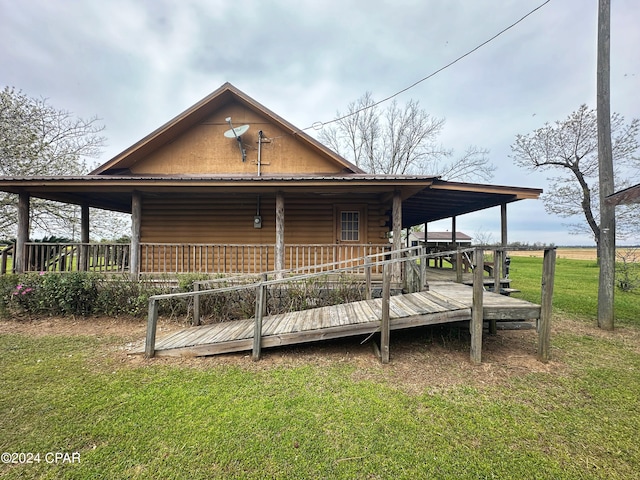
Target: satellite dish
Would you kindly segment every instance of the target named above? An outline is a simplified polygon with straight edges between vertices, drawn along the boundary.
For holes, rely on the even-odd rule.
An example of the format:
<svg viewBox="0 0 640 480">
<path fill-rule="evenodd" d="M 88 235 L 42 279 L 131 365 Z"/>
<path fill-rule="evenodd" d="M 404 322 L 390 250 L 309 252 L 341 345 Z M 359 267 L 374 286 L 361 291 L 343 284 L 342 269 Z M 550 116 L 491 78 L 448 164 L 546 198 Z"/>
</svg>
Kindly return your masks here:
<svg viewBox="0 0 640 480">
<path fill-rule="evenodd" d="M 241 135 L 249 129 L 249 125 L 243 125 L 239 127 L 234 128 L 231 121 L 231 117 L 227 117 L 225 120 L 231 128 L 224 132 L 224 136 L 228 138 L 234 138 L 237 140 L 240 153 L 242 157 L 242 161 L 245 162 L 246 158 L 246 152 L 242 145 Z"/>
<path fill-rule="evenodd" d="M 224 132 L 224 136 L 227 138 L 236 138 L 236 139 L 242 135 L 247 132 L 250 127 L 249 125 L 244 125 L 237 127 L 233 127 L 230 129 Z"/>
</svg>

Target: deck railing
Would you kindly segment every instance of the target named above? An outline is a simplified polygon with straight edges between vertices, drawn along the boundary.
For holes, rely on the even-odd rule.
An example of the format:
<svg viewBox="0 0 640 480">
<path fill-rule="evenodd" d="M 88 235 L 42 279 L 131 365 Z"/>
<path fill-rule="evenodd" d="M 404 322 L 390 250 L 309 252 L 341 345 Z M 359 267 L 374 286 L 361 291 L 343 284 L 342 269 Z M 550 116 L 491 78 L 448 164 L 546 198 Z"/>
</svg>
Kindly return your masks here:
<svg viewBox="0 0 640 480">
<path fill-rule="evenodd" d="M 130 245 L 121 243 L 59 243 L 37 242 L 26 242 L 25 247 L 25 272 L 60 272 L 89 271 L 111 273 L 122 273 L 129 270 L 129 261 Z M 0 273 L 7 273 L 5 270 Z"/>
<path fill-rule="evenodd" d="M 472 260 L 473 279 L 472 283 L 473 293 L 471 311 L 472 315 L 469 326 L 471 337 L 470 359 L 473 364 L 481 363 L 482 335 L 484 319 L 483 299 L 485 290 L 485 259 L 483 246 L 427 255 L 422 247 L 413 247 L 395 251 L 390 256 L 383 253 L 369 255 L 361 259 L 360 265 L 364 265 L 365 270 L 367 298 L 372 298 L 371 270 L 382 268 L 382 310 L 380 324 L 380 355 L 382 363 L 389 363 L 390 327 L 389 301 L 395 271 L 403 271 L 407 275 L 417 275 L 419 279 L 414 286 L 417 292 L 425 287 L 425 274 L 428 260 L 444 255 L 457 258 L 458 271 L 462 264 L 460 257 L 466 254 L 468 259 Z M 145 352 L 147 358 L 154 357 L 159 304 L 162 299 L 183 298 L 192 298 L 195 310 L 201 297 L 245 290 L 253 290 L 255 294 L 255 308 L 252 359 L 259 360 L 261 353 L 261 343 L 263 318 L 266 312 L 266 299 L 268 288 L 277 285 L 308 280 L 330 273 L 348 273 L 359 267 L 337 267 L 327 272 L 299 274 L 280 278 L 283 271 L 265 272 L 258 277 L 245 276 L 244 281 L 239 285 L 228 286 L 216 285 L 217 280 L 198 282 L 200 286 L 191 292 L 157 295 L 149 297 L 149 306 Z M 556 248 L 544 248 L 541 288 L 541 307 L 538 322 L 538 357 L 540 361 L 548 362 L 550 354 L 550 324 L 552 312 L 552 300 L 554 285 Z M 501 259 L 506 256 L 507 247 L 489 248 L 493 249 L 494 275 L 493 287 L 496 292 L 499 287 Z M 194 311 L 194 320 L 199 320 Z"/>
<path fill-rule="evenodd" d="M 141 247 L 141 273 L 170 274 L 191 273 L 195 272 L 209 274 L 257 274 L 274 269 L 275 253 L 275 244 L 256 244 L 252 245 L 234 244 L 189 244 L 143 243 Z M 392 247 L 385 245 L 310 244 L 285 245 L 285 269 L 298 269 L 307 268 L 311 271 L 324 271 L 322 265 L 342 262 L 344 267 L 362 265 L 362 259 L 367 255 L 389 252 Z"/>
<path fill-rule="evenodd" d="M 244 245 L 240 244 L 201 244 L 141 243 L 140 248 L 140 274 L 166 274 L 170 275 L 189 273 L 220 274 L 256 274 L 275 269 L 275 244 Z M 59 272 L 90 271 L 112 273 L 130 272 L 130 245 L 121 243 L 53 243 L 27 242 L 25 246 L 25 272 Z M 291 244 L 285 246 L 285 269 L 315 271 L 326 271 L 326 264 L 354 267 L 363 265 L 363 258 L 369 255 L 389 253 L 391 245 L 353 244 Z M 8 249 L 3 254 L 4 267 L 0 274 L 7 273 Z"/>
</svg>

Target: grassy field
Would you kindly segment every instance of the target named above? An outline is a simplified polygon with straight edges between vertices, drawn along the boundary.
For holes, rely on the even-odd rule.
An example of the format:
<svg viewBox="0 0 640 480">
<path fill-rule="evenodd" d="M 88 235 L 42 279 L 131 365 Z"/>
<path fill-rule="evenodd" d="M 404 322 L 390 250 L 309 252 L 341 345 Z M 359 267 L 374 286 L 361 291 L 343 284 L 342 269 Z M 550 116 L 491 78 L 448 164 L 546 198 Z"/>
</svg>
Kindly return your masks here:
<svg viewBox="0 0 640 480">
<path fill-rule="evenodd" d="M 469 337 L 465 329 L 432 328 L 392 335 L 391 364 L 383 367 L 360 339 L 269 351 L 257 364 L 240 354 L 208 359 L 171 360 L 130 358 L 123 349 L 126 342 L 143 336 L 143 323 L 111 322 L 74 319 L 28 322 L 0 321 L 0 452 L 32 453 L 31 464 L 10 463 L 0 464 L 1 478 L 117 478 L 122 479 L 199 478 L 500 478 L 621 479 L 640 478 L 640 328 L 638 295 L 618 296 L 619 329 L 606 333 L 593 326 L 591 293 L 594 289 L 594 264 L 562 258 L 558 260 L 551 363 L 536 362 L 534 331 L 501 332 L 485 339 L 483 364 L 476 368 L 469 363 Z M 513 258 L 512 276 L 525 297 L 539 295 L 540 258 Z"/>
<path fill-rule="evenodd" d="M 589 321 L 595 322 L 597 313 L 597 304 L 599 267 L 594 260 L 576 260 L 564 257 L 558 252 L 553 303 L 556 310 L 566 315 L 579 317 Z M 512 260 L 510 275 L 513 280 L 513 286 L 522 290 L 522 294 L 515 295 L 533 302 L 540 302 L 541 259 L 537 257 L 518 257 Z M 640 326 L 640 290 L 626 292 L 616 289 L 615 294 L 615 304 L 616 320 L 619 324 Z"/>
<path fill-rule="evenodd" d="M 556 252 L 557 258 L 579 260 L 587 260 L 595 262 L 597 258 L 597 253 L 596 248 L 586 247 L 557 247 Z M 509 251 L 509 256 L 542 257 L 543 253 L 543 250 L 525 251 L 519 251 L 515 250 L 513 251 Z M 617 255 L 625 255 L 638 249 L 633 248 L 622 247 L 616 249 Z"/>
</svg>

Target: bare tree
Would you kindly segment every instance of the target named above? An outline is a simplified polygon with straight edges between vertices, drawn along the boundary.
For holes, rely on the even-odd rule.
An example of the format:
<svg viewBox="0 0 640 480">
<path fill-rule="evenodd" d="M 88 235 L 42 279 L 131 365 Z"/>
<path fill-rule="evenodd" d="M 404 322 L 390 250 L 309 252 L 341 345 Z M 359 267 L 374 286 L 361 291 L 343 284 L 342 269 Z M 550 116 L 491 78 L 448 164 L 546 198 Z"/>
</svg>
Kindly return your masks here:
<svg viewBox="0 0 640 480">
<path fill-rule="evenodd" d="M 15 177 L 39 176 L 76 175 L 87 173 L 87 160 L 98 156 L 105 140 L 101 133 L 104 128 L 96 118 L 87 119 L 77 118 L 69 112 L 52 107 L 45 99 L 32 98 L 10 87 L 5 87 L 0 93 L 0 175 Z M 31 214 L 30 221 L 33 227 L 49 235 L 72 236 L 79 219 L 78 207 L 32 197 L 30 210 Z M 13 237 L 17 223 L 17 195 L 0 193 L 0 236 Z M 119 230 L 123 220 L 115 215 L 105 217 L 104 213 L 96 224 L 104 224 L 110 231 L 114 225 Z"/>
<path fill-rule="evenodd" d="M 420 107 L 418 101 L 410 100 L 402 107 L 394 100 L 382 113 L 371 95 L 368 91 L 358 100 L 348 105 L 346 114 L 337 113 L 338 120 L 324 128 L 319 135 L 319 140 L 370 174 L 421 174 L 439 176 L 449 180 L 489 180 L 496 168 L 488 162 L 488 151 L 477 147 L 469 147 L 463 156 L 455 159 L 453 151 L 438 144 L 437 140 L 443 129 L 445 120 L 433 117 Z"/>
<path fill-rule="evenodd" d="M 515 142 L 511 147 L 512 157 L 517 165 L 532 170 L 555 170 L 559 175 L 549 178 L 550 189 L 542 196 L 547 212 L 565 218 L 570 218 L 579 215 L 583 217 L 584 221 L 567 225 L 572 233 L 582 233 L 588 230 L 592 235 L 598 247 L 600 243 L 599 210 L 597 115 L 595 111 L 583 105 L 564 120 L 545 125 L 528 135 L 517 135 Z M 638 142 L 639 120 L 634 118 L 630 123 L 625 123 L 624 116 L 614 113 L 611 118 L 612 154 L 615 167 L 615 176 L 617 187 L 622 188 L 627 180 L 623 174 L 637 167 L 638 158 L 633 157 L 640 146 Z M 620 225 L 620 235 L 630 234 L 635 227 L 634 213 L 628 209 L 637 207 L 622 207 L 617 215 Z"/>
</svg>

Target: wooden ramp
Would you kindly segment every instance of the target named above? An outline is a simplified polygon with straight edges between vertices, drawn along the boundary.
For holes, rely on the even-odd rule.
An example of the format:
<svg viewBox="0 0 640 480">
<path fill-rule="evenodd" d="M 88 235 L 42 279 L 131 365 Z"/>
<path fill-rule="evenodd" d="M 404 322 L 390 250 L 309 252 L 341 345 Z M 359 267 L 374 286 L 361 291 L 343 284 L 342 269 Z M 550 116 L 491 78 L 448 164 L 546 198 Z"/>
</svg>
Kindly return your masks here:
<svg viewBox="0 0 640 480">
<path fill-rule="evenodd" d="M 382 311 L 382 298 L 263 317 L 261 348 L 310 342 L 373 333 L 380 330 Z M 448 282 L 432 282 L 429 291 L 394 296 L 390 298 L 390 330 L 471 320 L 472 287 Z M 253 343 L 254 319 L 248 319 L 189 328 L 175 332 L 155 342 L 155 356 L 204 356 L 251 350 Z M 539 318 L 540 306 L 524 301 L 489 292 L 484 292 L 484 310 L 485 320 L 518 320 Z M 144 347 L 131 352 L 143 354 Z"/>
</svg>

